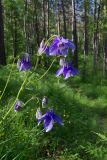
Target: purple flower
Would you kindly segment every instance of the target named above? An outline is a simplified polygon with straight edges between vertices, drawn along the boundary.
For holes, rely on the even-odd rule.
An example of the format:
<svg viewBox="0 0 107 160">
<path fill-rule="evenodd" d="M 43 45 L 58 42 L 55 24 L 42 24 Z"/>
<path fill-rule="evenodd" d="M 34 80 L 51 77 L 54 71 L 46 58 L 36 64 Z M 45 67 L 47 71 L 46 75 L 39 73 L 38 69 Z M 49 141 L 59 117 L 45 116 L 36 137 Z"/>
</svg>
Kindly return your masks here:
<svg viewBox="0 0 107 160">
<path fill-rule="evenodd" d="M 14 109 L 15 112 L 21 111 L 20 110 L 24 104 L 22 101 L 18 100 L 17 99 Z"/>
<path fill-rule="evenodd" d="M 71 40 L 63 38 L 64 37 L 56 37 L 51 45 L 49 49 L 49 55 L 51 56 L 62 55 L 66 57 L 68 54 L 68 50 L 71 49 L 73 50 L 71 51 L 74 51 L 76 47 L 75 46 L 73 42 Z"/>
<path fill-rule="evenodd" d="M 22 58 L 21 62 L 19 59 L 17 63 L 17 68 L 21 71 L 23 71 L 30 70 L 32 67 L 30 60 L 30 58 L 28 54 L 27 55 L 26 53 L 24 58 Z"/>
<path fill-rule="evenodd" d="M 46 53 L 48 56 L 49 52 L 49 48 L 46 44 L 44 40 L 44 38 L 40 44 L 40 46 L 38 50 L 39 55 L 43 55 L 41 54 Z"/>
<path fill-rule="evenodd" d="M 75 75 L 79 74 L 79 71 L 71 65 L 73 64 L 71 63 L 64 62 L 66 63 L 57 71 L 56 75 L 57 77 L 61 75 L 62 73 L 64 75 L 65 79 L 68 79 L 71 75 L 73 77 Z"/>
<path fill-rule="evenodd" d="M 46 114 L 45 114 L 39 119 L 38 120 L 38 126 L 43 119 L 44 123 L 44 128 L 46 132 L 50 132 L 48 131 L 52 130 L 54 122 L 57 122 L 61 125 L 63 125 L 63 123 L 60 117 L 54 113 L 54 112 L 52 109 L 48 111 L 47 110 Z"/>
</svg>

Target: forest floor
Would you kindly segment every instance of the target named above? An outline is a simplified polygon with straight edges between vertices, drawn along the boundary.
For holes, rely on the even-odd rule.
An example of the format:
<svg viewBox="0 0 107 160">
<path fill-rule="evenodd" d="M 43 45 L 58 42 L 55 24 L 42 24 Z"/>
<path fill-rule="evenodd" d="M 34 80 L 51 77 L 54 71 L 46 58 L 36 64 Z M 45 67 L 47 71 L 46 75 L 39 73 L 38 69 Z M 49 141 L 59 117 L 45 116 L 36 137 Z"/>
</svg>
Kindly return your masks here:
<svg viewBox="0 0 107 160">
<path fill-rule="evenodd" d="M 9 82 L 0 103 L 0 118 L 2 122 L 0 125 L 0 158 L 3 160 L 54 160 L 107 160 L 107 95 L 107 81 L 97 77 L 93 80 L 92 75 L 88 75 L 84 81 L 80 72 L 80 75 L 65 81 L 62 77 L 60 78 L 55 78 L 55 74 L 53 71 L 48 73 L 46 76 L 39 80 L 38 81 L 39 77 L 46 71 L 44 69 L 38 70 L 38 73 L 33 73 L 28 80 L 21 93 L 19 99 L 25 102 L 32 97 L 34 98 L 27 105 L 23 107 L 21 111 L 17 113 L 14 112 L 14 108 L 12 108 L 7 116 L 4 120 L 2 119 L 6 114 L 11 107 L 20 88 L 20 87 L 26 76 L 26 73 L 17 71 L 16 67 L 14 65 L 10 78 Z M 64 122 L 64 126 L 59 126 L 58 124 L 54 124 L 54 127 L 52 131 L 47 133 L 42 132 L 43 127 L 43 123 L 39 126 L 37 125 L 37 121 L 35 117 L 36 109 L 41 106 L 41 103 L 36 100 L 38 96 L 41 100 L 43 96 L 48 96 L 49 100 L 49 106 L 54 108 L 55 112 L 62 118 Z M 11 69 L 11 64 L 6 67 L 0 69 L 0 92 L 2 92 L 6 83 L 9 73 Z"/>
</svg>

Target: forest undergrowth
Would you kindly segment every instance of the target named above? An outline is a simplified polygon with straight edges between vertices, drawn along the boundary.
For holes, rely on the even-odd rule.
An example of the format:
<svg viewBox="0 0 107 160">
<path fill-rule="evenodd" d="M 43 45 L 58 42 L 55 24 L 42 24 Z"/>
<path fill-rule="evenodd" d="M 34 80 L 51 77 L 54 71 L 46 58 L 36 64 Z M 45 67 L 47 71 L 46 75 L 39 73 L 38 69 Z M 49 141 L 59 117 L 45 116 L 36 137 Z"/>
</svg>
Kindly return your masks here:
<svg viewBox="0 0 107 160">
<path fill-rule="evenodd" d="M 8 114 L 4 120 L 3 117 L 8 111 L 11 107 L 19 89 L 26 76 L 25 72 L 19 72 L 14 64 L 12 71 L 10 79 L 6 89 L 0 103 L 0 118 L 2 122 L 0 125 L 0 156 L 1 160 L 11 160 L 15 159 L 20 160 L 63 160 L 107 160 L 107 137 L 106 139 L 107 131 L 107 85 L 106 80 L 101 78 L 97 75 L 96 79 L 93 80 L 94 76 L 91 72 L 87 72 L 86 79 L 83 80 L 84 75 L 80 72 L 81 74 L 68 80 L 64 80 L 61 76 L 60 78 L 55 78 L 54 68 L 39 81 L 36 80 L 45 72 L 45 69 L 39 69 L 30 76 L 19 97 L 25 104 L 23 108 L 18 113 L 14 111 L 14 107 Z M 49 98 L 49 106 L 53 106 L 56 113 L 57 111 L 62 118 L 64 123 L 64 126 L 55 125 L 51 132 L 45 134 L 42 129 L 43 125 L 42 123 L 39 128 L 37 122 L 35 115 L 37 108 L 41 106 L 41 101 L 44 95 Z M 12 65 L 8 65 L 0 69 L 0 92 L 2 93 L 10 72 Z M 28 99 L 31 99 L 27 104 L 26 103 Z M 28 71 L 27 73 L 28 75 L 32 71 Z"/>
</svg>

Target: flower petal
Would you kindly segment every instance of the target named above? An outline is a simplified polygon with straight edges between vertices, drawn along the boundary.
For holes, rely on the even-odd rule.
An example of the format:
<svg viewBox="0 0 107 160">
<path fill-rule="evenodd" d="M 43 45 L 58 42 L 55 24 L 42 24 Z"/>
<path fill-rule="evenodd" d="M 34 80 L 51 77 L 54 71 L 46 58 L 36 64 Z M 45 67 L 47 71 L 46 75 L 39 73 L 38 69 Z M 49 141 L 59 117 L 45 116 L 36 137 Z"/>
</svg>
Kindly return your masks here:
<svg viewBox="0 0 107 160">
<path fill-rule="evenodd" d="M 76 47 L 74 43 L 70 40 L 69 39 L 68 43 L 69 48 L 71 48 L 73 52 L 76 48 Z"/>
<path fill-rule="evenodd" d="M 63 79 L 68 79 L 71 75 L 71 71 L 70 70 L 65 74 L 65 78 Z"/>
<path fill-rule="evenodd" d="M 53 119 L 51 119 L 48 124 L 47 126 L 46 121 L 45 119 L 44 123 L 46 132 L 50 132 L 48 131 L 52 130 L 54 122 Z"/>
<path fill-rule="evenodd" d="M 47 113 L 45 114 L 40 118 L 38 120 L 38 126 L 41 122 L 41 121 L 45 119 L 47 115 Z"/>
<path fill-rule="evenodd" d="M 61 125 L 64 125 L 61 118 L 55 114 L 53 114 L 53 119 Z"/>
<path fill-rule="evenodd" d="M 57 77 L 61 75 L 62 73 L 63 75 L 64 67 L 61 67 L 56 73 L 56 75 Z"/>
</svg>

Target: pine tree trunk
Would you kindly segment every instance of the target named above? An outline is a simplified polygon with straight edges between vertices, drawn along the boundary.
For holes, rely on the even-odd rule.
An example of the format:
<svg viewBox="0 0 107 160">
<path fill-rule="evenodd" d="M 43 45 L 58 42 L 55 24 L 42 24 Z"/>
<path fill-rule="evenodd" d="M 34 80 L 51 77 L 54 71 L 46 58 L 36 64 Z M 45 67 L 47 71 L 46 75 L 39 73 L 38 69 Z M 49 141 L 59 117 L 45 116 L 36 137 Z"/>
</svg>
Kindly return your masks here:
<svg viewBox="0 0 107 160">
<path fill-rule="evenodd" d="M 2 4 L 2 0 L 0 0 L 0 65 L 6 65 L 6 59 L 5 52 L 4 39 L 4 29 L 3 16 L 3 11 Z"/>
<path fill-rule="evenodd" d="M 87 4 L 88 6 L 87 0 L 85 0 L 84 5 L 84 58 L 87 54 L 88 56 L 88 19 L 87 12 L 88 8 Z"/>
<path fill-rule="evenodd" d="M 62 4 L 63 16 L 64 29 L 64 33 L 65 39 L 67 37 L 67 33 L 66 24 L 66 18 L 64 5 L 64 1 L 62 0 L 61 0 Z"/>
<path fill-rule="evenodd" d="M 96 71 L 97 59 L 97 37 L 96 26 L 97 16 L 96 18 L 97 10 L 97 0 L 95 0 L 94 5 L 95 3 L 94 12 L 94 33 L 93 46 L 94 55 L 93 59 L 94 57 L 93 61 L 94 65 L 93 63 L 94 69 L 94 71 Z"/>
<path fill-rule="evenodd" d="M 14 54 L 13 52 L 14 55 L 14 58 L 16 58 L 17 54 L 17 25 L 16 18 L 14 18 L 14 35 L 13 42 L 14 40 L 13 45 Z"/>
<path fill-rule="evenodd" d="M 45 7 L 45 0 L 43 0 L 43 30 L 44 38 L 46 38 L 46 20 Z"/>
<path fill-rule="evenodd" d="M 73 35 L 73 40 L 76 47 L 74 54 L 73 63 L 74 63 L 74 67 L 78 68 L 78 44 L 77 31 L 76 17 L 75 6 L 75 0 L 72 0 L 72 9 L 73 15 L 72 13 L 73 19 L 73 23 L 72 21 L 73 25 L 72 23 Z"/>
</svg>

